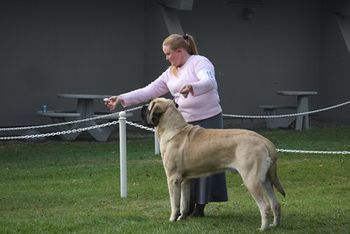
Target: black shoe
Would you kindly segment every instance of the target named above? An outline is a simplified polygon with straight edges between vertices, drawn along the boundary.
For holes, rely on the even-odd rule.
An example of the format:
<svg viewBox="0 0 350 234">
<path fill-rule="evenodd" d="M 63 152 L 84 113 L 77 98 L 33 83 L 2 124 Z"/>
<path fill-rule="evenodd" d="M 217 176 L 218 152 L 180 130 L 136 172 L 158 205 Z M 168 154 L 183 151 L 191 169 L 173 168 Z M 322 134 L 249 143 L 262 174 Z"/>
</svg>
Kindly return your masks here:
<svg viewBox="0 0 350 234">
<path fill-rule="evenodd" d="M 206 204 L 198 204 L 196 203 L 193 211 L 190 216 L 193 217 L 204 217 L 204 209 Z"/>
<path fill-rule="evenodd" d="M 190 216 L 193 212 L 194 211 L 195 203 L 193 203 L 189 205 L 189 209 L 187 213 L 186 212 L 186 216 Z"/>
</svg>

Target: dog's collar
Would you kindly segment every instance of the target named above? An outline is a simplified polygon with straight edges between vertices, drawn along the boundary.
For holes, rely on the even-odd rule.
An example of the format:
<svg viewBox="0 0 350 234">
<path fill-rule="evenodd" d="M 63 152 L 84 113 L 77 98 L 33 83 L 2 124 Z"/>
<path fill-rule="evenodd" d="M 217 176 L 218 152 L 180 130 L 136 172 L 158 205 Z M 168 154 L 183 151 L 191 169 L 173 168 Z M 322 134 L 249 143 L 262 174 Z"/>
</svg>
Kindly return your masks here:
<svg viewBox="0 0 350 234">
<path fill-rule="evenodd" d="M 176 101 L 176 97 L 175 97 L 171 100 L 173 101 L 169 103 L 167 107 L 167 110 L 173 103 L 177 109 L 178 107 L 178 103 Z"/>
</svg>

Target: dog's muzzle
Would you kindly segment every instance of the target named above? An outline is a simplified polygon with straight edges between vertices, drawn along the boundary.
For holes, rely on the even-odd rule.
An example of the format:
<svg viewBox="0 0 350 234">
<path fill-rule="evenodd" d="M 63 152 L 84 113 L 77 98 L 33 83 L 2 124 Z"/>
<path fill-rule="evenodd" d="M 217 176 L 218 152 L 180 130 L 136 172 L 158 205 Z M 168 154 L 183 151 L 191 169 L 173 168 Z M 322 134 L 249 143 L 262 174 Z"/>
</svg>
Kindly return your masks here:
<svg viewBox="0 0 350 234">
<path fill-rule="evenodd" d="M 143 106 L 141 110 L 141 117 L 144 124 L 149 127 L 154 127 L 152 123 L 149 120 L 149 115 L 150 113 L 148 109 L 149 105 L 150 104 L 147 104 Z"/>
</svg>

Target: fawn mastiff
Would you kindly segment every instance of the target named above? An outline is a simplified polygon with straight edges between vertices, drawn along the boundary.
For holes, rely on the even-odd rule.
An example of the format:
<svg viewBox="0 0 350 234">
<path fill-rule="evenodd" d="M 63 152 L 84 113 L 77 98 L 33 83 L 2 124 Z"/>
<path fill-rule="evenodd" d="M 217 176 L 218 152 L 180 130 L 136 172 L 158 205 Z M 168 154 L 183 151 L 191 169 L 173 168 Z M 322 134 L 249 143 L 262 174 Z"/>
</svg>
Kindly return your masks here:
<svg viewBox="0 0 350 234">
<path fill-rule="evenodd" d="M 177 109 L 176 104 L 172 100 L 163 98 L 158 98 L 151 101 L 150 104 L 142 109 L 142 117 L 148 124 L 152 124 L 156 129 L 156 133 L 159 141 L 163 164 L 167 178 L 171 207 L 170 221 L 180 220 L 185 218 L 189 208 L 190 188 L 190 179 L 209 175 L 221 171 L 233 169 L 237 170 L 241 176 L 244 183 L 250 193 L 256 202 L 260 212 L 261 218 L 261 222 L 260 231 L 269 228 L 268 219 L 269 210 L 273 210 L 273 222 L 270 226 L 276 226 L 280 225 L 281 219 L 281 207 L 278 201 L 273 188 L 274 187 L 285 197 L 285 192 L 277 176 L 277 152 L 275 146 L 266 138 L 252 131 L 240 129 L 205 129 L 201 127 L 188 124 Z"/>
</svg>

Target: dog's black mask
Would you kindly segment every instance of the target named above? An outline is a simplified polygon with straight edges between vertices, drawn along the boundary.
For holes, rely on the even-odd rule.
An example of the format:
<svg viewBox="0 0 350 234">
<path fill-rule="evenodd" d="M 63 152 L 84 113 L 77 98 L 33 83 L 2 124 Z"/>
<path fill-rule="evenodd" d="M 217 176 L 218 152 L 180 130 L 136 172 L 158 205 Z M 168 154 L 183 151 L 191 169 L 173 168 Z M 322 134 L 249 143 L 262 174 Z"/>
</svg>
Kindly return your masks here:
<svg viewBox="0 0 350 234">
<path fill-rule="evenodd" d="M 149 127 L 153 127 L 153 124 L 149 123 L 148 118 L 149 112 L 148 110 L 149 104 L 147 104 L 143 106 L 141 110 L 141 117 L 144 124 L 145 125 Z"/>
<path fill-rule="evenodd" d="M 149 105 L 144 105 L 142 108 L 141 112 L 141 116 L 143 121 L 146 126 L 151 127 L 156 127 L 158 124 L 163 113 L 163 112 L 160 111 L 159 107 L 153 107 L 153 109 L 149 110 Z M 152 112 L 152 117 L 151 115 Z"/>
<path fill-rule="evenodd" d="M 151 116 L 150 118 L 149 104 L 147 104 L 143 106 L 141 110 L 141 117 L 143 121 L 144 124 L 149 127 L 156 127 L 158 124 L 161 117 L 163 113 L 158 111 L 156 106 L 155 108 L 157 109 L 153 110 L 152 118 Z M 174 101 L 173 101 L 176 107 L 177 108 L 178 108 L 178 104 Z"/>
</svg>

